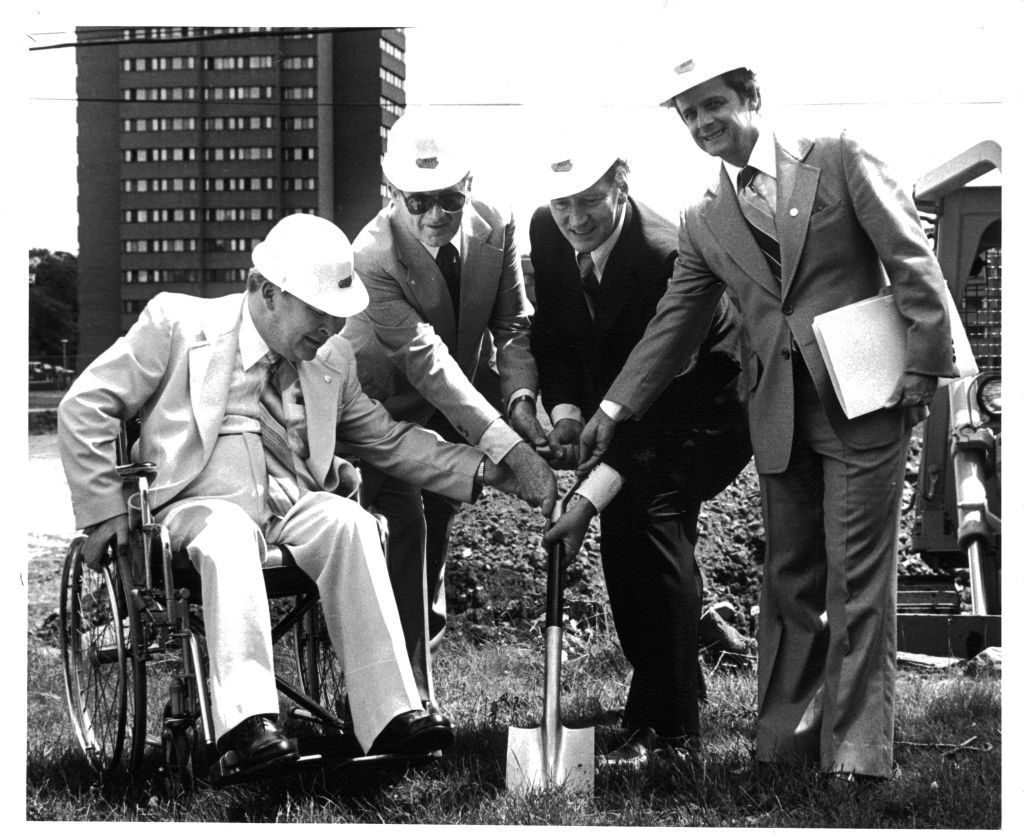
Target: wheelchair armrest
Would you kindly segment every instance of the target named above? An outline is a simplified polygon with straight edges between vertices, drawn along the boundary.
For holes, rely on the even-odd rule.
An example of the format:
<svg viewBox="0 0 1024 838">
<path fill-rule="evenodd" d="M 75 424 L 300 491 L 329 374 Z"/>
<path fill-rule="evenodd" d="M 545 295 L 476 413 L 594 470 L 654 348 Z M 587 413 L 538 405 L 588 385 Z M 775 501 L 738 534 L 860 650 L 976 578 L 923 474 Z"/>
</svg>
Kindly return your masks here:
<svg viewBox="0 0 1024 838">
<path fill-rule="evenodd" d="M 116 471 L 123 481 L 125 481 L 139 477 L 144 477 L 151 481 L 155 479 L 157 473 L 157 469 L 154 463 L 146 462 L 140 463 L 131 463 L 117 466 Z"/>
</svg>

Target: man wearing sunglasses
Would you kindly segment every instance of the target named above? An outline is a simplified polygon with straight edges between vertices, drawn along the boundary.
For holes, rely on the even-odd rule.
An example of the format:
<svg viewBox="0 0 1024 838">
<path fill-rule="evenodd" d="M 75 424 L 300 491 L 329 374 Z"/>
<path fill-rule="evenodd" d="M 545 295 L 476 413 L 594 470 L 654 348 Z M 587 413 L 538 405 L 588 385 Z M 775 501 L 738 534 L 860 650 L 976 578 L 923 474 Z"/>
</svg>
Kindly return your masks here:
<svg viewBox="0 0 1024 838">
<path fill-rule="evenodd" d="M 370 396 L 381 401 L 395 418 L 421 424 L 451 441 L 466 441 L 482 450 L 492 462 L 508 465 L 517 477 L 520 496 L 549 515 L 557 493 L 553 472 L 535 449 L 548 453 L 548 443 L 536 416 L 537 369 L 530 350 L 530 308 L 514 239 L 514 223 L 470 194 L 472 176 L 467 158 L 453 144 L 444 126 L 415 114 L 402 117 L 391 130 L 383 167 L 392 201 L 362 231 L 354 242 L 356 271 L 366 284 L 371 301 L 365 311 L 348 320 L 343 333 L 355 347 L 361 384 Z M 458 504 L 370 468 L 364 471 L 364 499 L 387 517 L 390 525 L 389 568 L 416 681 L 425 706 L 434 702 L 430 663 L 446 624 L 444 570 L 450 530 Z"/>
</svg>

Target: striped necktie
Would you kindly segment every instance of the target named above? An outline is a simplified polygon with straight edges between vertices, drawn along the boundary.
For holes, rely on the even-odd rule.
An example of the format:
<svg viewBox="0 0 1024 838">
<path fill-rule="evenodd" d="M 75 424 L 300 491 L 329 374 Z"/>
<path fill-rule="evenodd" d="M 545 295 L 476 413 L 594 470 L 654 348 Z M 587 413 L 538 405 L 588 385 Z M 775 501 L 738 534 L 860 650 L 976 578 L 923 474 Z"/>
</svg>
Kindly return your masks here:
<svg viewBox="0 0 1024 838">
<path fill-rule="evenodd" d="M 588 308 L 592 318 L 596 318 L 596 314 L 600 284 L 596 276 L 593 259 L 590 253 L 583 252 L 576 255 L 580 274 L 580 278 Z"/>
<path fill-rule="evenodd" d="M 759 247 L 762 251 L 770 269 L 776 280 L 781 280 L 781 254 L 774 217 L 776 185 L 774 179 L 751 166 L 745 166 L 737 177 L 737 196 L 741 210 Z"/>
<path fill-rule="evenodd" d="M 291 363 L 279 358 L 271 358 L 266 381 L 261 393 L 259 411 L 268 476 L 268 501 L 272 512 L 283 516 L 314 483 L 304 460 L 309 456 L 306 433 L 305 409 L 296 369 Z"/>
</svg>

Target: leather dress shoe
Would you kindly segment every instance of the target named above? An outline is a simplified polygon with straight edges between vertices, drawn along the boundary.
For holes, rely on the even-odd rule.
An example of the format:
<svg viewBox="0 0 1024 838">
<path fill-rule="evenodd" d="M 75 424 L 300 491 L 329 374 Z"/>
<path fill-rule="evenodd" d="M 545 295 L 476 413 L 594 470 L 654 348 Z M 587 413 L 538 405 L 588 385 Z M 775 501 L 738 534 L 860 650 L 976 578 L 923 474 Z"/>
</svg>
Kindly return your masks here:
<svg viewBox="0 0 1024 838">
<path fill-rule="evenodd" d="M 651 727 L 633 731 L 624 743 L 609 753 L 597 756 L 597 767 L 607 769 L 631 772 L 642 771 L 654 758 L 670 762 L 682 763 L 690 761 L 700 749 L 699 740 L 687 736 L 670 738 L 661 737 Z"/>
<path fill-rule="evenodd" d="M 414 709 L 405 712 L 393 718 L 377 737 L 369 750 L 368 755 L 394 754 L 409 755 L 428 754 L 452 745 L 455 740 L 451 722 L 440 713 Z"/>
<path fill-rule="evenodd" d="M 238 768 L 243 771 L 261 769 L 274 765 L 295 761 L 300 757 L 297 745 L 283 734 L 271 717 L 256 715 L 247 718 L 218 740 L 218 748 L 223 755 L 233 750 L 239 759 Z"/>
</svg>

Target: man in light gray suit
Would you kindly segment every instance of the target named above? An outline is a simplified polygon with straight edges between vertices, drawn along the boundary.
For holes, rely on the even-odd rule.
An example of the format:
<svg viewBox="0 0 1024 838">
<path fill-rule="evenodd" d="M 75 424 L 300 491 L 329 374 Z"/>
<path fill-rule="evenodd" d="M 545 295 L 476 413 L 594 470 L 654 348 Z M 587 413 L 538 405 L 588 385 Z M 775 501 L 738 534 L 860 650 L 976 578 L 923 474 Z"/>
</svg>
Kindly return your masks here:
<svg viewBox="0 0 1024 838">
<path fill-rule="evenodd" d="M 414 114 L 403 116 L 392 128 L 383 165 L 392 198 L 354 240 L 356 270 L 367 286 L 370 301 L 365 310 L 348 321 L 343 333 L 355 349 L 361 386 L 368 395 L 381 401 L 395 418 L 419 423 L 451 441 L 466 441 L 483 451 L 492 463 L 504 463 L 516 474 L 520 494 L 547 515 L 553 507 L 556 489 L 553 473 L 538 453 L 549 447 L 536 415 L 537 371 L 530 349 L 530 306 L 516 249 L 514 221 L 471 194 L 472 176 L 468 154 L 457 144 L 452 125 L 442 118 Z M 430 656 L 438 648 L 446 623 L 444 575 L 450 529 L 459 505 L 430 491 L 369 469 L 365 473 L 364 499 L 388 518 L 390 529 L 389 568 L 420 695 L 426 705 L 434 702 Z"/>
<path fill-rule="evenodd" d="M 675 108 L 700 149 L 722 160 L 718 179 L 684 212 L 674 273 L 653 319 L 583 434 L 580 446 L 593 454 L 580 466 L 587 469 L 608 445 L 617 422 L 644 414 L 673 375 L 694 353 L 722 294 L 727 291 L 739 307 L 744 328 L 752 442 L 760 480 L 767 541 L 759 622 L 757 759 L 768 763 L 806 757 L 830 775 L 845 779 L 888 778 L 892 767 L 896 641 L 896 541 L 909 433 L 934 394 L 938 377 L 955 375 L 942 275 L 911 201 L 882 163 L 847 135 L 789 139 L 761 118 L 761 93 L 754 74 L 742 61 L 720 54 L 686 60 L 667 69 L 658 101 Z M 810 325 L 816 315 L 874 296 L 888 284 L 907 325 L 907 363 L 885 408 L 851 420 L 841 409 Z"/>
<path fill-rule="evenodd" d="M 334 492 L 353 476 L 351 466 L 335 454 L 337 444 L 386 472 L 461 500 L 475 499 L 484 482 L 514 485 L 511 476 L 468 446 L 445 443 L 420 427 L 395 421 L 359 389 L 351 346 L 337 334 L 348 317 L 366 306 L 367 294 L 354 270 L 351 245 L 336 225 L 312 215 L 291 215 L 279 221 L 255 250 L 246 293 L 211 299 L 161 293 L 149 303 L 134 326 L 81 374 L 59 406 L 59 436 L 77 524 L 89 534 L 84 558 L 92 567 L 101 562 L 111 538 L 126 544 L 127 515 L 114 452 L 120 421 L 141 416 L 140 458 L 157 466 L 151 497 L 157 521 L 168 526 L 174 549 L 184 548 L 202 576 L 215 735 L 221 752 L 236 751 L 245 770 L 297 759 L 296 745 L 278 729 L 269 612 L 262 572 L 268 544 L 286 546 L 298 567 L 317 582 L 331 641 L 343 665 L 356 738 L 367 753 L 423 753 L 448 746 L 453 736 L 449 719 L 422 709 L 407 656 L 375 519 L 357 503 Z"/>
</svg>

